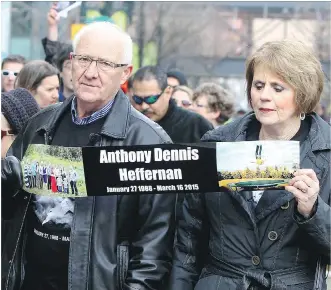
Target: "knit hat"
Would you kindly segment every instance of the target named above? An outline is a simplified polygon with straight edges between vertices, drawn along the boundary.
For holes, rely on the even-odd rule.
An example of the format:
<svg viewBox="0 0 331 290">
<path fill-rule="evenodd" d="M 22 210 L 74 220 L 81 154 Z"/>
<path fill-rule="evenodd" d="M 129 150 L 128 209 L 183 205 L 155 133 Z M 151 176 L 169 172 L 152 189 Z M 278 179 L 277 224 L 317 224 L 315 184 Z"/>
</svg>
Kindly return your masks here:
<svg viewBox="0 0 331 290">
<path fill-rule="evenodd" d="M 11 127 L 15 134 L 18 134 L 20 131 L 34 114 L 35 114 L 39 111 L 39 107 L 36 101 L 29 91 L 23 88 L 19 88 L 7 92 L 1 93 L 1 111 L 5 117 L 8 121 Z"/>
<path fill-rule="evenodd" d="M 187 86 L 187 80 L 185 76 L 181 71 L 177 70 L 171 70 L 167 72 L 167 77 L 171 77 L 177 79 L 179 83 L 179 85 L 182 85 Z"/>
</svg>

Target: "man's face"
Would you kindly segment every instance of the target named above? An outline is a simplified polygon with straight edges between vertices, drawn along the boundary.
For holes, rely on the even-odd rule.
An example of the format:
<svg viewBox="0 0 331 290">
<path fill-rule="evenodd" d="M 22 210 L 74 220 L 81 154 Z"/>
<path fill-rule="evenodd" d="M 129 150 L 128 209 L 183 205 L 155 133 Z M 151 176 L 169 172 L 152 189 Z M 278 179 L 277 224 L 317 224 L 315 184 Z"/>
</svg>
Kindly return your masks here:
<svg viewBox="0 0 331 290">
<path fill-rule="evenodd" d="M 73 91 L 72 75 L 71 66 L 72 68 L 71 61 L 72 60 L 65 60 L 63 64 L 62 72 L 60 74 L 61 77 L 63 82 L 63 86 L 69 91 Z"/>
<path fill-rule="evenodd" d="M 15 62 L 6 62 L 3 66 L 2 70 L 1 81 L 2 87 L 2 91 L 7 92 L 14 89 L 14 86 L 16 78 L 18 74 L 21 70 L 23 68 L 23 64 Z"/>
<path fill-rule="evenodd" d="M 106 104 L 113 98 L 120 87 L 128 78 L 132 70 L 132 66 L 130 65 L 122 67 L 113 68 L 110 63 L 122 64 L 124 47 L 123 42 L 117 37 L 106 37 L 100 32 L 93 31 L 84 34 L 77 45 L 75 53 L 76 57 L 73 58 L 72 63 L 72 78 L 74 91 L 79 101 L 88 104 L 92 104 L 96 106 L 101 106 Z M 98 64 L 94 61 L 90 62 L 91 59 L 96 60 L 98 59 Z"/>
<path fill-rule="evenodd" d="M 167 80 L 167 82 L 169 86 L 174 88 L 175 87 L 180 85 L 179 81 L 177 81 L 179 80 L 173 77 L 168 77 Z"/>
<path fill-rule="evenodd" d="M 133 92 L 134 96 L 136 96 L 144 98 L 158 95 L 162 93 L 162 95 L 158 98 L 156 102 L 152 104 L 147 104 L 146 102 L 142 102 L 142 104 L 138 104 L 135 102 L 133 96 L 131 99 L 132 105 L 139 111 L 155 122 L 160 121 L 165 115 L 168 110 L 170 97 L 171 97 L 171 88 L 169 87 L 166 88 L 163 93 L 156 80 L 152 79 L 153 80 L 134 81 L 133 86 Z"/>
</svg>

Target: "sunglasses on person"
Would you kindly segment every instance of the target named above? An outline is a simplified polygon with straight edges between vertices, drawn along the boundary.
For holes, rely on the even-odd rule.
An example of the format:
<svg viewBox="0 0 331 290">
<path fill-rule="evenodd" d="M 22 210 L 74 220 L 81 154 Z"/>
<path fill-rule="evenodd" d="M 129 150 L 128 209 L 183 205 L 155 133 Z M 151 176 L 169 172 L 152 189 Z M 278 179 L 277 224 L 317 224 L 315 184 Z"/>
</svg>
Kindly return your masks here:
<svg viewBox="0 0 331 290">
<path fill-rule="evenodd" d="M 193 104 L 189 101 L 187 100 L 182 100 L 181 103 L 182 106 L 185 107 L 189 107 Z M 178 104 L 178 101 L 174 99 L 177 104 Z"/>
<path fill-rule="evenodd" d="M 2 130 L 1 128 L 1 139 L 3 139 L 3 137 L 8 136 L 15 136 L 14 131 L 12 130 Z"/>
<path fill-rule="evenodd" d="M 153 104 L 157 102 L 157 101 L 164 92 L 166 90 L 164 89 L 161 93 L 157 95 L 153 95 L 144 97 L 136 96 L 138 95 L 133 95 L 133 99 L 136 104 L 141 105 L 144 101 L 147 104 Z"/>
<path fill-rule="evenodd" d="M 3 70 L 2 73 L 3 76 L 9 76 L 9 75 L 17 77 L 19 73 L 17 72 L 10 71 L 6 70 Z"/>
</svg>

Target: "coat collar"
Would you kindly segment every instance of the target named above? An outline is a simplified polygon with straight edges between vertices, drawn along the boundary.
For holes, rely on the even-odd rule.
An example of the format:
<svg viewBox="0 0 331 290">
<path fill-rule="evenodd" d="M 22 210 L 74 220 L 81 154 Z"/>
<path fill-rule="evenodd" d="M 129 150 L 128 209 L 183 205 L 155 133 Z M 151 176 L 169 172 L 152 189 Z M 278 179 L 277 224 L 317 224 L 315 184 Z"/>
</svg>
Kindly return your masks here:
<svg viewBox="0 0 331 290">
<path fill-rule="evenodd" d="M 118 139 L 122 139 L 126 138 L 128 130 L 129 124 L 129 116 L 132 108 L 128 98 L 123 92 L 122 90 L 119 90 L 115 97 L 114 102 L 102 128 L 100 133 L 104 135 Z M 74 96 L 69 97 L 62 103 L 60 103 L 46 109 L 52 111 L 49 118 L 47 122 L 37 129 L 38 132 L 43 131 L 47 133 L 48 135 L 52 135 L 58 125 L 58 123 L 65 112 L 71 108 L 71 103 L 74 97 Z"/>
</svg>

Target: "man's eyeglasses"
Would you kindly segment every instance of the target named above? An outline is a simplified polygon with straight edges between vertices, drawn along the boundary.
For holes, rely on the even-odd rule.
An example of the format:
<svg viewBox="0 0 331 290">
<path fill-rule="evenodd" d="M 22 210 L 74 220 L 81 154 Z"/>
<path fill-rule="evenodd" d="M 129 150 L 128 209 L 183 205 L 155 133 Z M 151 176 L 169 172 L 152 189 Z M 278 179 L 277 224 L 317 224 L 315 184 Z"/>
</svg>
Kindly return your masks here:
<svg viewBox="0 0 331 290">
<path fill-rule="evenodd" d="M 142 97 L 135 95 L 132 96 L 133 99 L 136 104 L 140 105 L 144 102 L 150 105 L 156 103 L 156 102 L 164 92 L 166 90 L 164 89 L 161 93 L 157 95 L 153 95 L 144 97 Z"/>
<path fill-rule="evenodd" d="M 19 73 L 17 72 L 15 72 L 7 70 L 2 70 L 2 72 L 1 72 L 3 76 L 11 76 L 9 75 L 17 77 Z"/>
<path fill-rule="evenodd" d="M 91 63 L 95 61 L 98 68 L 104 71 L 109 71 L 117 68 L 127 66 L 127 64 L 118 64 L 108 61 L 101 59 L 94 59 L 88 56 L 82 55 L 78 55 L 71 53 L 70 56 L 70 58 L 75 60 L 78 64 L 80 67 L 85 68 L 89 67 Z"/>
<path fill-rule="evenodd" d="M 2 130 L 1 128 L 1 139 L 3 139 L 3 137 L 8 136 L 15 136 L 14 131 L 12 130 Z"/>
</svg>

